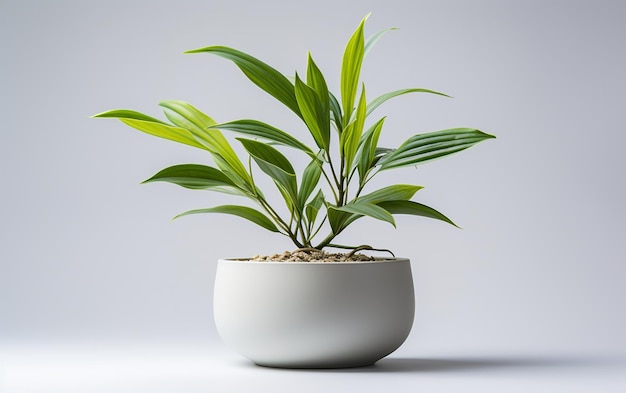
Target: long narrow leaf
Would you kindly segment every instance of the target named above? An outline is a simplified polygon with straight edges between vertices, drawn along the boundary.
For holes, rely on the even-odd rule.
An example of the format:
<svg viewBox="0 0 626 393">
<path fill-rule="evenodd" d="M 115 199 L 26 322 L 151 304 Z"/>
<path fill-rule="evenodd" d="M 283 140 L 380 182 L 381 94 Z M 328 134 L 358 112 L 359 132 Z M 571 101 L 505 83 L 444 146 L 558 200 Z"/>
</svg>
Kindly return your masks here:
<svg viewBox="0 0 626 393">
<path fill-rule="evenodd" d="M 186 129 L 210 148 L 211 152 L 215 155 L 219 155 L 225 164 L 224 169 L 241 181 L 245 183 L 249 182 L 245 169 L 228 142 L 218 130 L 208 128 L 216 123 L 212 118 L 202 112 L 192 105 L 186 102 L 178 100 L 165 100 L 158 104 L 164 108 L 164 112 L 166 116 L 172 123 L 178 127 Z"/>
<path fill-rule="evenodd" d="M 242 134 L 261 138 L 287 146 L 295 148 L 303 151 L 312 157 L 316 157 L 316 153 L 297 139 L 283 131 L 263 122 L 255 120 L 244 119 L 230 122 L 212 125 L 212 128 L 231 131 Z"/>
<path fill-rule="evenodd" d="M 287 202 L 295 206 L 299 206 L 297 195 L 297 182 L 295 172 L 292 166 L 285 156 L 277 150 L 269 145 L 256 141 L 243 138 L 237 138 L 255 161 L 261 170 L 273 179 L 282 191 L 284 191 L 288 197 Z"/>
<path fill-rule="evenodd" d="M 443 93 L 437 92 L 432 90 L 417 88 L 409 88 L 407 89 L 402 89 L 393 91 L 382 95 L 377 97 L 370 102 L 367 106 L 367 115 L 371 114 L 374 110 L 388 100 L 395 97 L 409 93 L 420 92 L 433 94 L 447 97 L 451 97 Z"/>
<path fill-rule="evenodd" d="M 361 202 L 356 202 L 358 203 L 349 204 L 339 207 L 334 207 L 333 209 L 358 215 L 362 215 L 371 217 L 380 220 L 391 223 L 395 228 L 395 221 L 391 213 L 385 209 L 373 203 Z"/>
<path fill-rule="evenodd" d="M 363 184 L 369 171 L 375 164 L 376 151 L 379 138 L 385 119 L 384 117 L 373 125 L 362 135 L 356 159 L 359 174 L 360 184 Z"/>
<path fill-rule="evenodd" d="M 341 106 L 336 98 L 333 94 L 329 92 L 330 106 L 333 121 L 339 134 L 341 134 L 343 130 L 343 118 Z"/>
<path fill-rule="evenodd" d="M 344 51 L 340 81 L 343 114 L 344 118 L 343 121 L 344 126 L 350 122 L 352 112 L 358 88 L 361 68 L 364 55 L 364 36 L 363 32 L 365 22 L 370 14 L 363 18 L 358 27 L 349 40 Z"/>
<path fill-rule="evenodd" d="M 186 102 L 177 100 L 162 101 L 159 105 L 163 107 L 166 116 L 172 123 L 181 128 L 187 129 L 191 133 L 204 144 L 209 146 L 214 158 L 219 157 L 216 161 L 223 170 L 239 183 L 246 185 L 246 189 L 252 187 L 250 179 L 245 168 L 227 140 L 218 129 L 209 128 L 216 124 L 213 119 L 196 108 L 192 105 Z"/>
<path fill-rule="evenodd" d="M 315 158 L 309 163 L 303 172 L 302 177 L 301 184 L 298 195 L 300 206 L 304 206 L 307 200 L 317 186 L 322 173 L 321 164 L 317 158 Z"/>
<path fill-rule="evenodd" d="M 173 124 L 191 131 L 195 134 L 204 134 L 206 129 L 217 123 L 212 118 L 202 112 L 192 105 L 186 102 L 178 100 L 166 100 L 160 102 L 159 105 L 164 108 L 165 115 Z"/>
<path fill-rule="evenodd" d="M 351 122 L 352 127 L 347 127 L 345 132 L 341 135 L 341 146 L 344 156 L 346 173 L 351 173 L 353 162 L 358 150 L 363 130 L 366 114 L 365 115 L 366 107 L 366 97 L 365 86 L 363 85 L 359 102 L 357 106 L 356 115 L 352 123 Z"/>
<path fill-rule="evenodd" d="M 118 120 L 131 127 L 148 134 L 188 145 L 206 150 L 210 150 L 207 146 L 199 141 L 189 131 L 184 129 L 150 121 L 137 120 L 131 119 L 121 118 Z"/>
<path fill-rule="evenodd" d="M 164 125 L 170 125 L 162 121 L 134 110 L 120 109 L 115 110 L 111 110 L 107 111 L 91 116 L 93 118 L 107 118 L 128 119 L 132 119 L 163 124 Z"/>
<path fill-rule="evenodd" d="M 135 111 L 122 109 L 120 110 L 112 110 L 91 116 L 97 118 L 116 118 L 131 127 L 148 134 L 188 145 L 205 150 L 211 149 L 197 140 L 190 131 L 179 127 L 172 126 L 151 117 Z"/>
<path fill-rule="evenodd" d="M 279 231 L 274 223 L 262 213 L 250 207 L 234 205 L 223 205 L 210 208 L 191 210 L 177 215 L 174 219 L 184 216 L 195 214 L 212 213 L 218 213 L 235 215 L 246 219 L 264 228 L 273 232 L 279 232 Z"/>
<path fill-rule="evenodd" d="M 309 53 L 307 67 L 307 84 L 315 90 L 318 96 L 321 108 L 323 119 L 321 119 L 325 128 L 324 132 L 329 134 L 330 122 L 330 100 L 329 93 L 326 81 L 321 71 L 318 67 Z"/>
<path fill-rule="evenodd" d="M 330 142 L 330 128 L 328 107 L 323 106 L 316 91 L 311 87 L 301 81 L 298 75 L 296 75 L 295 92 L 298 104 L 303 118 L 310 132 L 320 149 L 328 150 Z"/>
<path fill-rule="evenodd" d="M 387 201 L 408 200 L 412 198 L 416 192 L 423 188 L 423 187 L 415 185 L 398 184 L 396 185 L 391 185 L 362 196 L 358 198 L 358 203 L 372 203 L 376 204 Z"/>
<path fill-rule="evenodd" d="M 404 214 L 427 217 L 443 221 L 455 226 L 458 227 L 453 221 L 438 211 L 428 206 L 412 201 L 386 201 L 377 204 L 382 208 L 392 214 Z"/>
<path fill-rule="evenodd" d="M 380 31 L 374 34 L 367 39 L 364 46 L 364 57 L 366 57 L 373 47 L 380 39 L 386 33 L 393 30 L 397 30 L 397 28 L 388 28 Z"/>
<path fill-rule="evenodd" d="M 383 156 L 379 162 L 380 170 L 384 170 L 389 169 L 420 164 L 466 149 L 480 142 L 488 139 L 495 138 L 493 135 L 487 134 L 475 129 L 465 128 L 457 128 L 422 134 L 414 135 L 402 144 L 398 149 Z"/>
<path fill-rule="evenodd" d="M 248 54 L 235 49 L 223 46 L 210 46 L 202 48 L 191 50 L 184 53 L 211 53 L 233 61 L 252 82 L 272 96 L 277 99 L 299 116 L 301 116 L 299 108 L 295 96 L 293 84 L 281 73 L 272 67 L 256 58 Z"/>
<path fill-rule="evenodd" d="M 362 216 L 358 214 L 355 214 L 340 210 L 334 205 L 327 203 L 326 208 L 328 219 L 333 234 L 338 235 L 342 231 L 352 222 Z"/>
<path fill-rule="evenodd" d="M 183 164 L 169 167 L 162 170 L 143 182 L 144 183 L 159 181 L 169 182 L 190 189 L 204 189 L 223 186 L 232 187 L 237 187 L 231 179 L 218 169 L 209 166 L 194 164 Z"/>
<path fill-rule="evenodd" d="M 309 222 L 313 223 L 316 219 L 319 211 L 324 202 L 324 195 L 320 189 L 313 199 L 305 207 L 305 213 L 307 218 Z"/>
</svg>

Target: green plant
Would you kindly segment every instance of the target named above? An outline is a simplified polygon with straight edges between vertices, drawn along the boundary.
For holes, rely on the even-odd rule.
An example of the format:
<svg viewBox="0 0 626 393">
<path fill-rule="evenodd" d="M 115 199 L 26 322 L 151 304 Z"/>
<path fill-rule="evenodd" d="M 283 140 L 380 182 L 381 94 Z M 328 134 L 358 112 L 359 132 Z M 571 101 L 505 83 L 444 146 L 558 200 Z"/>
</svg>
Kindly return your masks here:
<svg viewBox="0 0 626 393">
<path fill-rule="evenodd" d="M 324 76 L 309 54 L 305 80 L 297 74 L 293 82 L 275 69 L 248 54 L 228 47 L 213 46 L 192 50 L 185 53 L 210 53 L 233 61 L 252 82 L 285 105 L 304 122 L 315 144 L 312 148 L 289 134 L 261 121 L 244 119 L 220 124 L 185 101 L 164 101 L 160 103 L 170 124 L 132 110 L 111 110 L 93 117 L 117 118 L 126 124 L 143 132 L 205 150 L 211 155 L 215 166 L 191 164 L 177 165 L 163 169 L 145 182 L 165 181 L 190 189 L 205 189 L 238 195 L 256 202 L 257 208 L 239 205 L 225 205 L 185 212 L 178 216 L 200 213 L 224 213 L 243 217 L 269 230 L 289 237 L 298 248 L 323 248 L 328 246 L 344 248 L 364 248 L 332 244 L 333 239 L 357 219 L 366 216 L 385 221 L 395 226 L 394 214 L 407 214 L 438 219 L 454 225 L 452 221 L 435 209 L 410 200 L 421 187 L 416 185 L 396 184 L 365 193 L 366 186 L 374 176 L 391 169 L 418 165 L 465 149 L 494 136 L 469 128 L 458 128 L 414 135 L 395 149 L 379 147 L 379 139 L 386 117 L 380 118 L 366 128 L 366 119 L 379 106 L 391 98 L 408 93 L 419 92 L 447 96 L 435 91 L 417 88 L 395 90 L 367 102 L 365 85 L 360 83 L 360 72 L 364 57 L 383 34 L 390 29 L 384 30 L 364 40 L 365 16 L 348 42 L 342 59 L 339 101 L 329 90 Z M 286 205 L 284 212 L 269 202 L 254 180 L 259 170 L 274 181 Z M 277 149 L 285 147 L 296 149 L 309 156 L 310 161 L 301 174 L 297 174 L 291 162 Z M 249 155 L 241 161 L 221 131 L 233 132 L 247 136 L 236 138 Z"/>
</svg>

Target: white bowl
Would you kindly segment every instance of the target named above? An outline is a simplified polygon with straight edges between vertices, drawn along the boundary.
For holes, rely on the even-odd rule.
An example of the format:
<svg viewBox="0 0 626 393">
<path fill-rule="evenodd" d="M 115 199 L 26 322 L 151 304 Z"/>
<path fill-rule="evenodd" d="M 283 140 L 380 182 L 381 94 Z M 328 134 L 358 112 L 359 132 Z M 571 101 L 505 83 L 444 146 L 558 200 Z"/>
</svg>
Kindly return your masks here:
<svg viewBox="0 0 626 393">
<path fill-rule="evenodd" d="M 258 365 L 288 368 L 331 368 L 369 366 L 394 351 L 404 342 L 412 327 L 414 316 L 414 292 L 410 261 L 404 257 L 391 260 L 368 262 L 271 262 L 222 259 L 218 262 L 214 298 L 214 313 L 217 329 L 224 342 Z"/>
</svg>

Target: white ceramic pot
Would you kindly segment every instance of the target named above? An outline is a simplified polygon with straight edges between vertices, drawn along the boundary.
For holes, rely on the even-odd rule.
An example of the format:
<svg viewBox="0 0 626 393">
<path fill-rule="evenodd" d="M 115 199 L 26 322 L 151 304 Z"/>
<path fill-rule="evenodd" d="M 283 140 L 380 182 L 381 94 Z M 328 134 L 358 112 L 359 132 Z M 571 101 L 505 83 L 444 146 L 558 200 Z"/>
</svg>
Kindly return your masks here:
<svg viewBox="0 0 626 393">
<path fill-rule="evenodd" d="M 414 292 L 410 261 L 404 257 L 387 261 L 363 262 L 261 262 L 225 259 L 218 261 L 214 297 L 214 313 L 217 329 L 224 342 L 258 365 L 288 368 L 329 368 L 354 367 L 370 365 L 396 350 L 408 336 L 414 319 Z"/>
</svg>

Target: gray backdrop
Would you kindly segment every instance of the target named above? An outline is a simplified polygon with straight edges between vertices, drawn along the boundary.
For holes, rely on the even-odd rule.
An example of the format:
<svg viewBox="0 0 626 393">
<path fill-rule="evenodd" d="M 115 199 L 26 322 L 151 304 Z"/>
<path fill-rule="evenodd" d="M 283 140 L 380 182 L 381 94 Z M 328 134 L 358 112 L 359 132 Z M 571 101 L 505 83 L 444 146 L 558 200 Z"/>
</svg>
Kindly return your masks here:
<svg viewBox="0 0 626 393">
<path fill-rule="evenodd" d="M 306 139 L 306 131 L 287 109 L 250 83 L 232 63 L 211 55 L 182 55 L 185 50 L 216 44 L 232 46 L 263 59 L 285 73 L 304 72 L 308 49 L 328 77 L 331 88 L 337 92 L 341 54 L 349 36 L 365 13 L 373 11 L 365 31 L 368 35 L 386 27 L 401 28 L 385 36 L 365 61 L 363 76 L 371 97 L 396 88 L 421 87 L 444 91 L 455 99 L 420 94 L 397 98 L 378 111 L 389 118 L 381 140 L 392 147 L 415 133 L 460 126 L 478 127 L 499 137 L 456 156 L 415 169 L 397 170 L 379 184 L 410 182 L 426 186 L 415 198 L 443 211 L 465 229 L 423 219 L 399 217 L 397 230 L 384 223 L 362 220 L 338 239 L 344 243 L 372 243 L 413 260 L 418 311 L 412 335 L 398 353 L 407 357 L 434 352 L 622 353 L 626 350 L 624 304 L 624 203 L 626 54 L 624 48 L 626 7 L 619 1 L 336 1 L 117 1 L 38 1 L 4 2 L 0 5 L 0 117 L 2 189 L 0 196 L 0 341 L 7 343 L 132 342 L 218 342 L 211 316 L 212 282 L 217 258 L 277 252 L 292 248 L 286 240 L 235 217 L 215 215 L 196 216 L 170 221 L 178 212 L 228 202 L 225 196 L 181 189 L 167 184 L 138 184 L 169 164 L 208 161 L 203 152 L 141 134 L 114 120 L 87 118 L 93 114 L 113 108 L 130 108 L 160 117 L 159 100 L 186 99 L 219 121 L 256 117 Z"/>
</svg>

